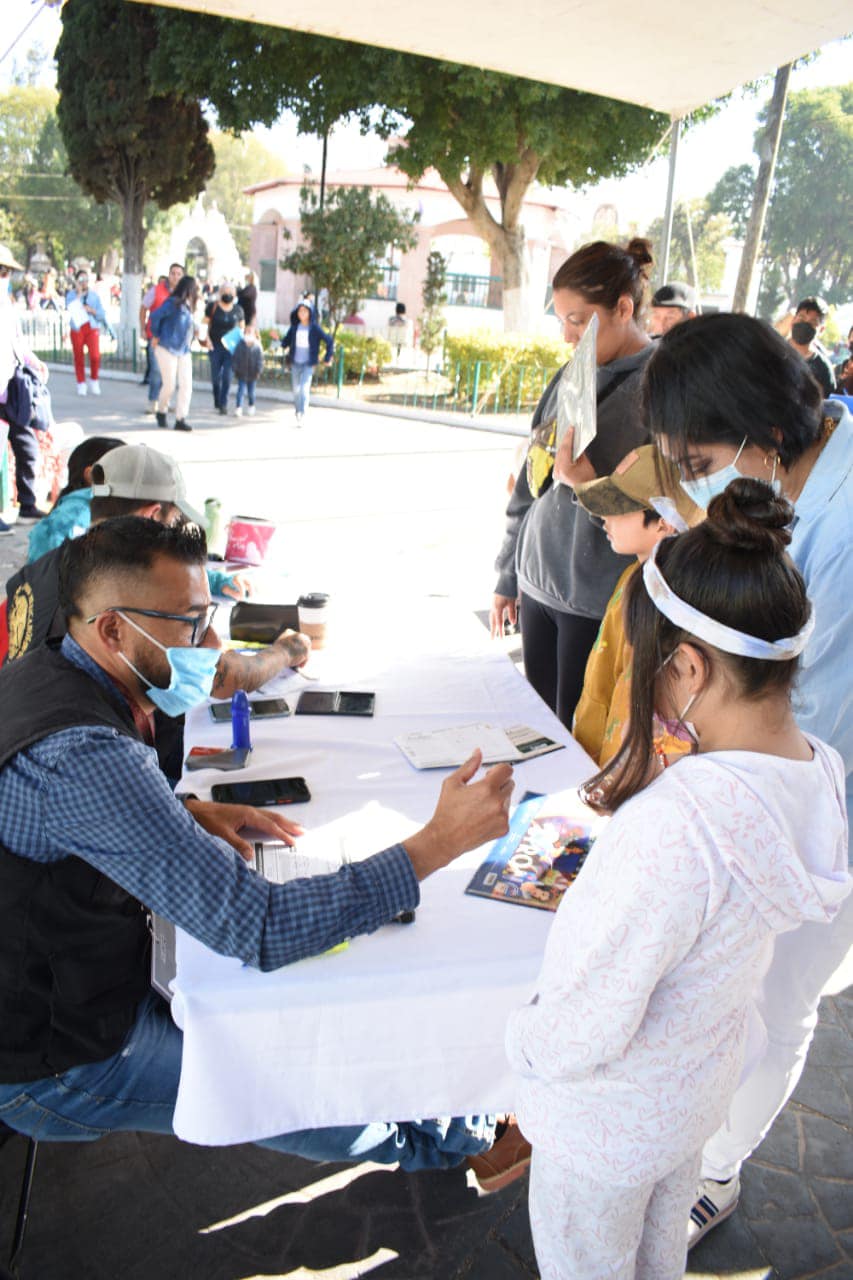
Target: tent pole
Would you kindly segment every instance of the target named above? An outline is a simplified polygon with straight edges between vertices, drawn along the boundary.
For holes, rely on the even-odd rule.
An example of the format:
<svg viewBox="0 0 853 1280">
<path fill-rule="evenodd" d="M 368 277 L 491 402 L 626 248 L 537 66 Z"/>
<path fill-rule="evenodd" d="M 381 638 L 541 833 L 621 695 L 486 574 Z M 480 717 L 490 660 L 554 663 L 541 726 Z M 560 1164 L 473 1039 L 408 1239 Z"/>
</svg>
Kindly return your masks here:
<svg viewBox="0 0 853 1280">
<path fill-rule="evenodd" d="M 666 284 L 668 275 L 674 210 L 673 201 L 678 145 L 681 122 L 680 118 L 674 118 L 672 123 L 668 183 L 664 223 L 663 250 L 661 261 L 661 268 L 660 285 Z"/>
<path fill-rule="evenodd" d="M 702 313 L 700 289 L 691 214 L 689 202 L 683 201 L 685 212 L 691 262 L 692 283 L 696 296 L 696 309 L 698 315 Z"/>
</svg>

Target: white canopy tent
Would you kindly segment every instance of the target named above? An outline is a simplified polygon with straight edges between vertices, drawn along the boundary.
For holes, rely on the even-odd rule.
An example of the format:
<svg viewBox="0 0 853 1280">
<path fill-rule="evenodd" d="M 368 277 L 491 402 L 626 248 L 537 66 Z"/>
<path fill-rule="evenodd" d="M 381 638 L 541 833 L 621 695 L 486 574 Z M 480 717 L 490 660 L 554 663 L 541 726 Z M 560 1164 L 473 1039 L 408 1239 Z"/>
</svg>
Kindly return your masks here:
<svg viewBox="0 0 853 1280">
<path fill-rule="evenodd" d="M 745 83 L 768 74 L 848 32 L 853 16 L 849 0 L 831 0 L 806 12 L 800 0 L 727 0 L 687 6 L 680 0 L 647 0 L 641 7 L 628 0 L 528 0 L 522 8 L 508 0 L 440 0 L 390 7 L 385 0 L 326 0 L 321 7 L 282 6 L 281 0 L 154 0 L 164 5 L 370 44 L 473 65 L 646 106 L 670 115 L 673 125 L 661 261 L 664 279 L 669 259 L 679 123 L 687 114 Z"/>
<path fill-rule="evenodd" d="M 523 6 L 504 0 L 434 0 L 390 6 L 386 0 L 325 0 L 321 6 L 283 4 L 281 0 L 158 0 L 171 6 L 387 47 L 473 65 L 645 105 L 678 118 L 717 97 L 845 34 L 853 22 L 850 0 L 827 0 L 806 10 L 800 0 L 718 0 L 712 4 L 684 4 L 682 0 L 648 0 L 642 5 L 626 0 L 527 0 Z"/>
</svg>

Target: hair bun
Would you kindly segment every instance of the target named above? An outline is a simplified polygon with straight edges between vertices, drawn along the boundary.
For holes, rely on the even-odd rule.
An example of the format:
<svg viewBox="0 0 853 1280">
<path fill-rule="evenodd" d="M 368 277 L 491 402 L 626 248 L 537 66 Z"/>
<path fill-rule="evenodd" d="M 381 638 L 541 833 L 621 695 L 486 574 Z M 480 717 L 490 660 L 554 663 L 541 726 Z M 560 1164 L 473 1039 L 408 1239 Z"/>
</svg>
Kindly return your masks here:
<svg viewBox="0 0 853 1280">
<path fill-rule="evenodd" d="M 734 481 L 709 504 L 704 527 L 719 545 L 780 556 L 791 541 L 790 525 L 794 515 L 793 507 L 786 499 L 775 493 L 770 484 L 762 480 L 744 477 Z"/>
<path fill-rule="evenodd" d="M 647 278 L 650 273 L 645 269 L 653 264 L 652 245 L 650 240 L 640 237 L 634 237 L 627 244 L 626 251 L 635 261 L 642 274 Z"/>
</svg>

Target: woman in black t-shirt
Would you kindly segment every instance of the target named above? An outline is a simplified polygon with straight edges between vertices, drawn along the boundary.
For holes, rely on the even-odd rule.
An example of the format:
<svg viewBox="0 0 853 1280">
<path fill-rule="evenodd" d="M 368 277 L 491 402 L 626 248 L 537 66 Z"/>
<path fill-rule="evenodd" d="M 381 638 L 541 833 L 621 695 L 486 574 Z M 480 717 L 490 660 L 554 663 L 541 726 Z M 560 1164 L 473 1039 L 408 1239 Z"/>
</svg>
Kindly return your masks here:
<svg viewBox="0 0 853 1280">
<path fill-rule="evenodd" d="M 227 412 L 227 404 L 231 381 L 232 341 L 227 337 L 236 329 L 242 331 L 245 322 L 243 310 L 236 304 L 234 286 L 227 282 L 220 287 L 218 299 L 206 306 L 205 313 L 208 323 L 209 356 L 215 408 L 224 416 Z"/>
</svg>

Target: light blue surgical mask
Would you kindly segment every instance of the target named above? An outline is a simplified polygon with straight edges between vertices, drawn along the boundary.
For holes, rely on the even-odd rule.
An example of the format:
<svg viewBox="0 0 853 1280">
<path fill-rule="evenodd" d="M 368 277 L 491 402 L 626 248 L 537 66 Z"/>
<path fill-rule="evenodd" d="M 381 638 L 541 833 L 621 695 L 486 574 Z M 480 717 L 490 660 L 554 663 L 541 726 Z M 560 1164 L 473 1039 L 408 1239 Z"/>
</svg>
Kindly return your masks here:
<svg viewBox="0 0 853 1280">
<path fill-rule="evenodd" d="M 735 464 L 736 464 L 747 443 L 747 437 L 745 436 L 732 462 L 719 470 L 698 478 L 680 481 L 681 487 L 696 504 L 704 509 L 708 507 L 713 498 L 724 492 L 730 483 L 742 477 Z"/>
<path fill-rule="evenodd" d="M 147 687 L 146 692 L 150 701 L 167 715 L 176 718 L 203 702 L 209 697 L 213 677 L 220 655 L 220 649 L 204 647 L 168 647 L 163 645 L 124 613 L 117 610 L 122 618 L 165 653 L 169 664 L 171 675 L 169 686 L 165 689 L 152 685 L 120 650 L 119 655 L 126 664 Z"/>
<path fill-rule="evenodd" d="M 696 504 L 706 510 L 712 499 L 722 493 L 733 481 L 742 477 L 742 473 L 737 469 L 736 464 L 747 443 L 745 436 L 734 458 L 730 464 L 708 475 L 690 480 L 681 479 L 680 485 Z M 781 482 L 776 475 L 779 458 L 777 454 L 773 461 L 771 476 L 767 482 L 778 496 L 782 491 Z"/>
</svg>

